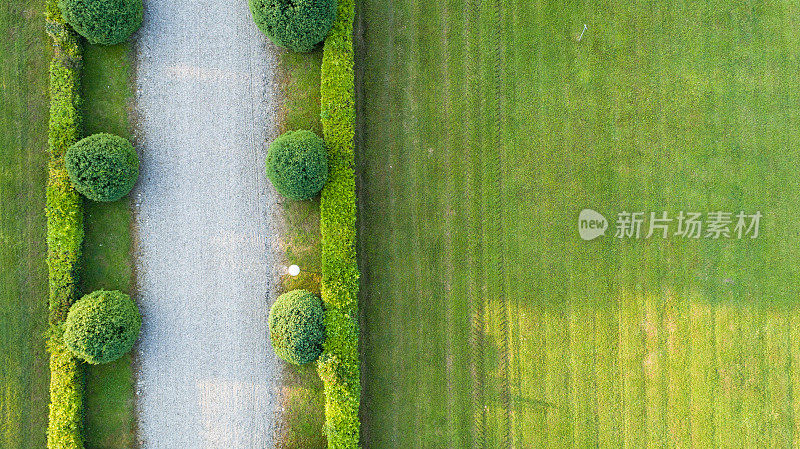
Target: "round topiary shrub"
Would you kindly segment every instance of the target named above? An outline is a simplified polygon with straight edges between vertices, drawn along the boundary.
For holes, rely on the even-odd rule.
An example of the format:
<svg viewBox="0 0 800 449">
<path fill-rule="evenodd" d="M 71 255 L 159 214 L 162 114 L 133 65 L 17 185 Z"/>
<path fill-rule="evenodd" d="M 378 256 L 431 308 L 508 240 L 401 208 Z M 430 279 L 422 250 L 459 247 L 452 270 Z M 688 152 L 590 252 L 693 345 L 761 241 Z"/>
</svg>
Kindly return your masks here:
<svg viewBox="0 0 800 449">
<path fill-rule="evenodd" d="M 324 141 L 311 131 L 305 130 L 290 131 L 277 138 L 270 146 L 267 157 L 267 176 L 273 184 L 278 192 L 288 198 L 295 200 L 307 200 L 317 195 L 322 189 L 328 177 L 328 164 Z"/>
<path fill-rule="evenodd" d="M 298 365 L 302 365 L 316 360 L 322 352 L 325 335 L 324 313 L 321 300 L 311 292 L 304 290 L 293 290 L 278 297 L 270 311 L 268 321 L 273 348 L 278 356 L 287 362 Z"/>
<path fill-rule="evenodd" d="M 108 202 L 118 200 L 129 193 L 137 180 L 139 172 L 139 161 L 135 150 L 132 145 L 127 139 L 109 134 L 101 133 L 87 137 L 71 146 L 65 154 L 65 165 L 71 181 L 77 191 L 92 200 Z"/>
<path fill-rule="evenodd" d="M 94 44 L 111 45 L 120 43 L 128 39 L 141 25 L 143 17 L 143 0 L 58 0 L 58 4 L 62 12 L 65 21 L 90 42 Z"/>
<path fill-rule="evenodd" d="M 308 52 L 325 39 L 332 26 L 337 14 L 337 0 L 249 0 L 250 9 L 257 26 L 265 34 L 277 45 L 295 52 Z"/>
<path fill-rule="evenodd" d="M 65 320 L 63 337 L 65 346 L 79 358 L 91 364 L 102 364 L 117 360 L 130 350 L 139 334 L 142 320 L 136 305 L 129 296 L 118 291 L 109 291 L 99 290 L 86 295 L 72 305 Z"/>
</svg>

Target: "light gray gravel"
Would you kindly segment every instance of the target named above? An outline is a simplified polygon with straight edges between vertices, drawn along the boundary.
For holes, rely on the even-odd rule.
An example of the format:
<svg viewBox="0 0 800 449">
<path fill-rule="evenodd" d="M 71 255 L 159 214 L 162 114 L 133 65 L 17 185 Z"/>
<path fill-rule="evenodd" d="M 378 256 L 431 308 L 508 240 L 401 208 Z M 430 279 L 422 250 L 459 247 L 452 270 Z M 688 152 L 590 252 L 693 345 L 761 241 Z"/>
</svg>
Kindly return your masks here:
<svg viewBox="0 0 800 449">
<path fill-rule="evenodd" d="M 274 292 L 277 256 L 275 212 L 276 197 L 264 174 L 266 138 L 274 132 L 276 51 L 254 26 L 245 0 L 145 0 L 145 20 L 137 39 L 137 144 L 141 157 L 141 178 L 133 196 L 136 205 L 138 298 L 144 321 L 138 352 L 137 401 L 140 441 L 144 449 L 271 448 L 277 423 L 280 368 L 268 341 L 266 314 Z"/>
</svg>

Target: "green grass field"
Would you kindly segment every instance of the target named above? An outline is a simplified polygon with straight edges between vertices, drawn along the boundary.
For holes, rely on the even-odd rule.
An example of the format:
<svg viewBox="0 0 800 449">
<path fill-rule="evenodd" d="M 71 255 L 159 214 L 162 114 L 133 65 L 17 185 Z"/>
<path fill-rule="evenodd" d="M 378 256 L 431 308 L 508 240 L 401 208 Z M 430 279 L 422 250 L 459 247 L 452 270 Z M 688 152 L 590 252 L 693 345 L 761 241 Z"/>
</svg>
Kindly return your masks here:
<svg viewBox="0 0 800 449">
<path fill-rule="evenodd" d="M 130 198 L 126 197 L 119 201 L 111 203 L 102 203 L 85 200 L 85 232 L 82 280 L 82 293 L 88 293 L 97 289 L 114 290 L 132 293 L 134 287 L 131 257 L 131 217 Z M 87 366 L 85 397 L 85 436 L 87 449 L 129 449 L 135 446 L 134 378 L 131 363 L 133 355 L 129 354 L 115 362 L 105 365 Z M 87 136 L 101 131 L 131 138 L 128 112 L 130 96 L 131 59 L 129 45 L 123 44 L 107 47 L 90 45 L 84 41 L 83 96 L 84 129 Z"/>
<path fill-rule="evenodd" d="M 0 5 L 0 147 L 0 447 L 8 449 L 24 449 L 45 446 L 46 437 L 49 371 L 43 336 L 47 325 L 47 268 L 45 264 L 46 247 L 44 214 L 47 155 L 48 85 L 47 71 L 50 56 L 49 43 L 43 28 L 43 4 L 37 1 L 21 0 Z"/>
<path fill-rule="evenodd" d="M 800 153 L 800 7 L 793 1 L 650 2 L 482 0 L 411 1 L 367 0 L 360 2 L 359 69 L 363 82 L 359 98 L 360 252 L 362 274 L 363 442 L 367 448 L 632 447 L 796 447 L 800 442 L 800 310 L 797 306 L 800 264 L 800 182 L 795 165 Z M 764 214 L 759 239 L 615 239 L 612 234 L 587 243 L 578 237 L 577 216 L 583 207 L 599 210 L 614 224 L 617 212 L 760 211 Z"/>
</svg>

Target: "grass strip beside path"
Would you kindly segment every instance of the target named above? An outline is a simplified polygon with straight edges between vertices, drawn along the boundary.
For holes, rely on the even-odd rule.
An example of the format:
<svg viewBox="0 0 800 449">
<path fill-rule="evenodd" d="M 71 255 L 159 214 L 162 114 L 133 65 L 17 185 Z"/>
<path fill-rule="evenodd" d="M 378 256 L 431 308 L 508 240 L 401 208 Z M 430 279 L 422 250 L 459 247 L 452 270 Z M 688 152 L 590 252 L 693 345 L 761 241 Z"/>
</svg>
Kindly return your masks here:
<svg viewBox="0 0 800 449">
<path fill-rule="evenodd" d="M 120 200 L 109 203 L 84 200 L 85 230 L 81 284 L 81 293 L 86 294 L 99 289 L 123 291 L 135 297 L 131 251 L 131 196 L 126 196 Z M 105 131 L 131 140 L 128 112 L 131 96 L 131 45 L 127 42 L 111 46 L 92 45 L 84 42 L 82 85 L 84 136 Z M 105 365 L 86 365 L 85 400 L 85 439 L 87 448 L 126 449 L 135 446 L 135 412 L 134 381 L 132 364 L 133 352 L 118 360 Z"/>
</svg>

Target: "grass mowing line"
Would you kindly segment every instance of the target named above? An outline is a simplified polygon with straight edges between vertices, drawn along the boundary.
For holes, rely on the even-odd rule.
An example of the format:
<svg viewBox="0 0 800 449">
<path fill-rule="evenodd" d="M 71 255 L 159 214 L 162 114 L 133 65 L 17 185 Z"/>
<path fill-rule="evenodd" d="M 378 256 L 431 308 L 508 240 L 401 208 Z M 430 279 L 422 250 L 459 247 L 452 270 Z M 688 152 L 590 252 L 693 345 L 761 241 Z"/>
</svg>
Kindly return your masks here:
<svg viewBox="0 0 800 449">
<path fill-rule="evenodd" d="M 387 153 L 387 166 L 391 172 L 400 172 L 403 152 L 402 139 L 405 129 L 405 108 L 401 108 L 397 126 L 392 129 L 395 133 Z M 395 243 L 401 241 L 397 237 L 400 225 L 395 214 L 390 214 L 391 241 L 393 260 L 398 261 L 404 260 L 399 245 Z M 407 83 L 402 82 L 408 80 L 407 70 L 391 70 L 388 75 L 393 85 L 399 86 Z M 392 192 L 402 192 L 405 184 L 397 181 L 405 178 L 398 176 L 393 176 L 389 178 Z M 396 439 L 401 433 L 398 414 L 392 414 L 391 425 L 392 429 L 391 436 Z M 401 352 L 407 350 L 400 344 L 392 345 L 390 365 L 397 361 Z M 403 393 L 398 389 L 392 388 L 392 405 L 396 406 L 404 400 Z M 408 23 L 403 18 L 398 19 L 392 14 L 392 26 L 388 27 L 387 40 L 391 41 L 391 31 L 397 28 L 398 22 Z M 397 89 L 392 92 L 393 100 L 390 104 L 405 104 L 401 89 Z M 389 66 L 394 66 L 401 58 L 396 57 L 397 47 L 392 47 L 386 52 L 393 57 Z M 405 293 L 409 286 L 409 282 L 403 282 L 401 289 L 391 291 L 407 297 Z M 393 211 L 397 204 L 396 195 L 389 195 L 389 209 Z M 390 309 L 392 317 L 399 316 L 404 312 L 400 307 Z M 393 330 L 393 338 L 396 338 L 398 333 L 402 333 L 403 329 Z M 386 10 L 393 13 L 401 9 L 389 8 Z M 401 73 L 406 76 L 400 80 L 394 81 L 396 77 L 400 77 Z M 397 275 L 396 271 L 393 275 Z"/>
<path fill-rule="evenodd" d="M 403 136 L 403 158 L 406 162 L 404 166 L 410 168 L 402 178 L 408 180 L 404 190 L 409 198 L 413 198 L 411 211 L 411 253 L 407 259 L 412 263 L 410 267 L 414 274 L 413 288 L 406 292 L 411 297 L 425 298 L 426 301 L 414 301 L 413 308 L 416 316 L 424 328 L 430 326 L 428 319 L 432 315 L 425 313 L 428 301 L 432 301 L 429 290 L 420 287 L 429 287 L 432 282 L 422 282 L 426 274 L 423 273 L 421 260 L 425 255 L 421 246 L 422 233 L 421 228 L 425 223 L 423 209 L 423 195 L 417 194 L 422 188 L 420 160 L 412 157 L 412 149 L 420 150 L 421 146 L 421 138 L 426 127 L 420 120 L 422 105 L 416 99 L 424 98 L 424 90 L 421 66 L 421 51 L 411 53 L 407 66 L 409 80 L 415 80 L 404 96 L 403 109 L 410 112 L 404 124 L 408 129 Z M 412 429 L 427 429 L 429 423 L 423 418 L 433 414 L 424 412 L 428 410 L 428 404 L 432 398 L 423 391 L 424 382 L 415 382 L 413 386 L 413 401 L 415 409 Z M 412 2 L 409 13 L 409 21 L 418 33 L 414 40 L 419 41 L 424 34 L 421 24 L 423 16 L 420 12 L 420 2 Z M 426 374 L 432 362 L 424 356 L 418 370 Z M 422 447 L 422 430 L 412 437 L 417 447 Z M 427 340 L 425 333 L 418 333 L 414 336 L 420 341 Z M 427 275 L 434 276 L 432 272 Z M 412 347 L 407 350 L 413 351 Z"/>
<path fill-rule="evenodd" d="M 489 447 L 499 446 L 508 447 L 508 350 L 505 287 L 503 265 L 503 240 L 501 160 L 503 151 L 500 140 L 501 116 L 499 56 L 500 50 L 500 40 L 495 28 L 500 19 L 495 0 L 485 0 L 479 4 L 480 15 L 489 19 L 481 22 L 479 27 L 481 47 L 481 64 L 478 70 L 482 96 L 481 121 L 482 136 L 485 143 L 481 168 L 483 173 L 482 186 L 482 240 L 485 246 L 482 279 L 484 299 L 484 337 L 490 350 L 484 352 L 487 382 L 485 397 L 484 434 Z"/>
<path fill-rule="evenodd" d="M 546 447 L 550 438 L 550 423 L 552 415 L 559 412 L 553 396 L 549 394 L 548 385 L 550 377 L 550 358 L 548 350 L 552 342 L 547 333 L 548 323 L 552 312 L 556 307 L 552 306 L 544 299 L 532 295 L 529 300 L 533 326 L 530 331 L 535 336 L 529 350 L 533 352 L 536 362 L 527 372 L 530 377 L 527 383 L 529 394 L 532 398 L 541 398 L 541 405 L 535 409 L 533 418 L 533 429 L 539 429 L 538 435 L 533 438 L 528 437 L 534 447 Z M 543 75 L 544 57 L 542 52 L 533 52 L 533 42 L 540 43 L 547 32 L 543 27 L 535 27 L 534 36 L 527 42 L 532 42 L 526 51 L 519 51 L 522 61 L 516 65 L 515 71 L 523 72 L 530 62 L 526 54 L 536 54 L 532 72 L 536 74 L 531 82 L 532 86 L 527 91 L 528 96 L 520 95 L 527 104 L 534 105 L 531 112 L 532 116 L 541 115 L 545 108 L 544 102 L 536 101 L 538 94 L 546 89 Z M 539 23 L 542 19 L 542 2 L 536 2 L 531 9 L 530 3 L 525 0 L 517 0 L 515 8 L 526 13 L 527 23 Z M 529 119 L 530 115 L 516 115 L 522 119 L 518 124 L 522 133 L 531 128 L 537 133 L 547 126 L 544 122 Z M 530 212 L 526 217 L 525 225 L 535 232 L 542 229 L 542 216 Z M 542 255 L 532 246 L 528 244 L 522 260 L 535 260 Z M 531 283 L 524 284 L 527 288 L 544 289 L 548 281 L 546 276 Z M 537 169 L 537 160 L 529 161 L 530 170 Z M 525 88 L 527 83 L 519 83 L 520 88 Z M 520 104 L 519 109 L 526 110 Z M 542 262 L 547 263 L 546 259 Z"/>
<path fill-rule="evenodd" d="M 457 201 L 455 183 L 460 171 L 453 169 L 458 166 L 454 153 L 454 148 L 459 148 L 459 145 L 453 145 L 454 132 L 450 122 L 440 123 L 436 122 L 436 126 L 445 129 L 441 147 L 436 149 L 437 153 L 445 152 L 448 171 L 446 178 L 445 201 L 447 208 L 444 212 L 444 242 L 440 257 L 440 265 L 445 267 L 444 274 L 444 292 L 446 329 L 445 348 L 446 403 L 444 444 L 448 446 L 458 446 L 458 430 L 456 426 L 458 419 L 453 419 L 457 412 L 456 395 L 460 392 L 455 387 L 455 371 L 454 350 L 456 333 L 453 301 L 458 297 L 454 295 L 454 262 L 455 246 L 452 232 Z M 447 56 L 439 74 L 442 87 L 438 91 L 444 95 L 439 97 L 437 103 L 442 104 L 446 117 L 453 114 L 452 99 L 461 97 L 454 96 L 450 56 L 451 30 L 450 25 L 452 18 L 450 10 L 452 6 L 450 2 L 437 2 L 438 27 L 440 30 L 439 49 L 444 49 Z"/>
<path fill-rule="evenodd" d="M 501 182 L 500 199 L 505 208 L 501 212 L 501 216 L 504 220 L 500 237 L 503 249 L 502 253 L 504 309 L 506 328 L 502 337 L 505 341 L 507 356 L 505 387 L 503 393 L 505 397 L 505 419 L 507 423 L 505 446 L 516 447 L 525 444 L 522 429 L 523 417 L 521 411 L 528 405 L 521 401 L 523 397 L 521 375 L 521 342 L 523 331 L 520 325 L 521 304 L 522 298 L 527 296 L 520 282 L 524 275 L 522 264 L 514 263 L 506 263 L 506 259 L 521 260 L 520 251 L 522 235 L 524 231 L 520 226 L 523 216 L 522 209 L 513 206 L 518 203 L 517 192 L 513 184 Z M 505 90 L 502 102 L 510 107 L 506 109 L 498 109 L 503 112 L 498 131 L 498 139 L 502 144 L 503 156 L 499 162 L 500 173 L 499 177 L 508 176 L 514 179 L 518 176 L 522 176 L 520 165 L 514 158 L 507 155 L 516 153 L 517 128 L 516 115 L 510 106 L 516 105 L 517 80 L 513 77 L 507 76 L 503 67 L 508 66 L 515 68 L 512 64 L 516 62 L 516 49 L 509 34 L 502 34 L 503 39 L 498 57 L 500 65 L 497 70 L 503 79 L 499 87 Z M 499 21 L 502 14 L 512 10 L 512 6 L 498 0 L 495 4 Z M 511 23 L 510 29 L 515 30 L 519 28 L 519 16 L 513 12 L 508 12 L 505 19 Z"/>
<path fill-rule="evenodd" d="M 467 198 L 469 202 L 469 271 L 468 275 L 469 283 L 468 299 L 471 323 L 470 336 L 470 374 L 472 386 L 472 444 L 476 449 L 487 448 L 485 434 L 486 421 L 484 380 L 485 376 L 484 363 L 484 292 L 482 286 L 483 243 L 482 236 L 483 232 L 481 223 L 483 198 L 482 189 L 482 155 L 477 146 L 468 152 L 469 166 L 473 168 L 467 171 Z M 464 88 L 469 92 L 469 103 L 474 106 L 469 110 L 470 116 L 466 124 L 468 140 L 480 143 L 482 135 L 477 125 L 480 121 L 480 110 L 481 96 L 478 88 L 477 73 L 479 67 L 480 41 L 476 34 L 479 15 L 477 9 L 481 0 L 466 0 L 465 5 L 466 11 L 465 18 L 466 22 L 465 31 L 468 49 L 465 66 L 467 75 Z"/>
<path fill-rule="evenodd" d="M 505 256 L 507 251 L 503 215 L 504 170 L 503 164 L 505 153 L 511 150 L 503 137 L 507 131 L 509 121 L 504 113 L 506 104 L 505 93 L 502 88 L 507 79 L 504 69 L 506 63 L 501 36 L 510 37 L 514 32 L 512 26 L 508 33 L 499 33 L 495 31 L 501 29 L 504 23 L 503 12 L 506 8 L 504 0 L 494 0 L 490 3 L 495 27 L 493 31 L 495 58 L 494 65 L 496 105 L 494 137 L 495 145 L 491 146 L 497 152 L 495 158 L 490 154 L 490 160 L 494 165 L 492 174 L 494 186 L 493 197 L 493 222 L 495 264 L 488 267 L 499 277 L 499 282 L 493 282 L 497 289 L 496 296 L 490 298 L 491 301 L 498 301 L 498 333 L 500 360 L 500 368 L 498 374 L 500 381 L 500 420 L 498 432 L 500 437 L 499 448 L 511 447 L 512 437 L 511 423 L 512 417 L 510 398 L 510 354 L 509 303 L 506 278 L 510 275 L 506 270 Z"/>
<path fill-rule="evenodd" d="M 403 435 L 401 419 L 409 419 L 409 414 L 385 413 L 370 413 L 370 410 L 399 409 L 406 399 L 403 377 L 395 375 L 405 368 L 395 363 L 403 358 L 398 356 L 408 349 L 404 347 L 406 339 L 402 328 L 391 326 L 372 327 L 370 318 L 386 314 L 392 324 L 405 322 L 404 316 L 411 309 L 405 305 L 415 296 L 405 293 L 412 283 L 404 278 L 410 270 L 380 270 L 374 274 L 369 269 L 380 264 L 374 260 L 366 260 L 367 254 L 377 257 L 385 254 L 391 263 L 404 266 L 407 262 L 402 244 L 404 232 L 396 215 L 385 213 L 397 207 L 398 198 L 406 185 L 399 176 L 389 175 L 401 170 L 401 156 L 405 150 L 401 144 L 404 133 L 405 109 L 400 107 L 404 98 L 404 92 L 399 86 L 409 84 L 407 68 L 400 63 L 405 60 L 395 57 L 401 46 L 391 44 L 395 38 L 394 30 L 407 21 L 401 4 L 396 8 L 380 8 L 373 11 L 365 7 L 366 21 L 374 21 L 387 24 L 372 35 L 376 45 L 387 49 L 382 55 L 389 63 L 372 71 L 364 71 L 365 90 L 369 90 L 372 83 L 386 81 L 396 89 L 380 89 L 381 101 L 373 103 L 365 101 L 363 119 L 368 122 L 371 117 L 390 114 L 396 126 L 373 129 L 365 126 L 364 145 L 360 150 L 359 164 L 365 167 L 361 176 L 370 181 L 369 173 L 381 173 L 379 182 L 361 185 L 362 215 L 383 215 L 387 218 L 386 235 L 377 245 L 390 249 L 385 253 L 370 250 L 360 255 L 372 284 L 398 284 L 398 288 L 386 291 L 384 295 L 365 295 L 366 308 L 364 312 L 367 328 L 365 334 L 365 365 L 377 371 L 375 375 L 389 383 L 398 382 L 393 388 L 386 388 L 383 383 L 366 383 L 365 405 L 362 409 L 365 447 L 390 447 Z M 381 337 L 394 343 L 372 350 L 372 340 L 381 341 Z M 387 307 L 388 303 L 400 305 L 396 307 Z M 384 147 L 379 147 L 377 142 L 385 142 Z M 361 220 L 363 236 L 363 226 L 368 220 Z M 375 384 L 375 391 L 369 390 Z M 382 377 L 378 372 L 386 372 Z M 378 163 L 379 158 L 386 162 Z"/>
<path fill-rule="evenodd" d="M 430 66 L 431 56 L 441 52 L 440 40 L 434 38 L 428 46 L 422 47 L 409 58 L 409 72 L 411 79 L 416 81 L 408 91 L 407 104 L 410 113 L 412 133 L 406 135 L 404 155 L 410 160 L 413 171 L 408 177 L 412 190 L 408 198 L 412 198 L 413 241 L 410 245 L 415 255 L 408 259 L 419 262 L 415 265 L 415 290 L 419 298 L 415 303 L 421 325 L 427 329 L 448 329 L 447 311 L 449 304 L 442 280 L 446 267 L 442 262 L 442 214 L 448 214 L 445 188 L 432 189 L 448 182 L 444 175 L 446 170 L 434 162 L 441 156 L 443 149 L 437 144 L 445 139 L 443 125 L 438 122 L 437 113 L 442 110 L 442 105 L 432 101 L 442 89 L 442 80 L 448 76 L 440 74 L 441 64 Z M 444 413 L 445 408 L 433 404 L 448 396 L 446 375 L 447 369 L 445 338 L 431 338 L 420 335 L 429 348 L 419 371 L 429 382 L 415 384 L 416 403 L 419 413 L 415 414 L 417 446 L 424 446 L 423 435 L 431 435 L 431 440 L 427 444 L 438 446 L 447 446 L 440 422 L 449 421 L 449 414 Z M 418 34 L 415 40 L 420 41 L 429 36 L 436 36 L 438 30 L 436 25 L 441 17 L 441 12 L 433 2 L 415 2 L 410 9 L 410 20 Z M 426 312 L 431 306 L 445 313 L 430 314 Z M 419 192 L 430 192 L 430 195 L 420 195 Z"/>
<path fill-rule="evenodd" d="M 469 371 L 463 368 L 469 366 L 469 328 L 470 312 L 468 302 L 468 279 L 461 273 L 468 272 L 469 226 L 465 224 L 472 218 L 467 215 L 466 204 L 464 200 L 468 193 L 468 180 L 465 175 L 471 168 L 461 152 L 465 145 L 464 113 L 467 109 L 467 98 L 465 94 L 463 81 L 466 77 L 464 60 L 465 56 L 465 36 L 462 26 L 465 19 L 465 3 L 460 0 L 448 0 L 446 10 L 446 32 L 442 37 L 446 41 L 447 61 L 448 65 L 445 73 L 448 75 L 446 107 L 458 118 L 456 122 L 446 121 L 450 137 L 447 142 L 451 184 L 449 196 L 452 213 L 451 226 L 444 230 L 453 244 L 453 251 L 450 255 L 451 287 L 448 299 L 453 308 L 453 330 L 452 343 L 455 347 L 451 352 L 454 380 L 454 390 L 448 394 L 453 394 L 452 438 L 447 444 L 452 447 L 469 447 L 471 434 L 470 386 Z"/>
</svg>

